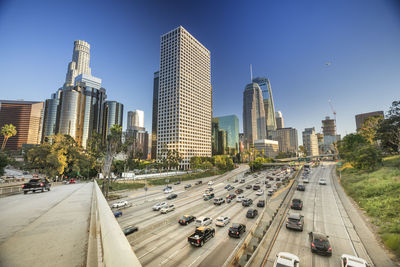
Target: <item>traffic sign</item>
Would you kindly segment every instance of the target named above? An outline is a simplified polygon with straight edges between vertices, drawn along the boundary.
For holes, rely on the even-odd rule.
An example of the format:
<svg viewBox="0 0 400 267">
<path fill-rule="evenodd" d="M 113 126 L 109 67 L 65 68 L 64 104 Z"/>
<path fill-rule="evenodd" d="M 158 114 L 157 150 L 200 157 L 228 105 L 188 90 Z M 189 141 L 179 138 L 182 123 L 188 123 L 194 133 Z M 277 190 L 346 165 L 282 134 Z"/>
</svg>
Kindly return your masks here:
<svg viewBox="0 0 400 267">
<path fill-rule="evenodd" d="M 341 166 L 343 164 L 341 162 L 337 162 L 336 165 Z"/>
</svg>

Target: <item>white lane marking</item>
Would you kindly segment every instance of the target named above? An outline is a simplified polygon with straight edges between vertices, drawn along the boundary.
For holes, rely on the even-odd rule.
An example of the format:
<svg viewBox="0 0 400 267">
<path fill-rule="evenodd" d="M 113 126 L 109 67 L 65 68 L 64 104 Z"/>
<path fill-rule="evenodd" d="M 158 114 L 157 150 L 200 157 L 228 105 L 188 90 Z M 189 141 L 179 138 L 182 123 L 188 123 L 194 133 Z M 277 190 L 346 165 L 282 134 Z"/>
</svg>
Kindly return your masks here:
<svg viewBox="0 0 400 267">
<path fill-rule="evenodd" d="M 182 251 L 186 246 L 184 246 L 184 247 L 178 250 L 174 253 L 170 255 L 167 259 L 160 263 L 159 265 L 162 265 L 173 258 L 176 254 Z"/>
<path fill-rule="evenodd" d="M 143 256 L 138 257 L 138 259 L 140 259 L 153 251 L 159 247 L 156 247 L 151 250 L 142 255 Z"/>
<path fill-rule="evenodd" d="M 192 266 L 202 255 L 199 255 L 188 267 Z"/>
</svg>

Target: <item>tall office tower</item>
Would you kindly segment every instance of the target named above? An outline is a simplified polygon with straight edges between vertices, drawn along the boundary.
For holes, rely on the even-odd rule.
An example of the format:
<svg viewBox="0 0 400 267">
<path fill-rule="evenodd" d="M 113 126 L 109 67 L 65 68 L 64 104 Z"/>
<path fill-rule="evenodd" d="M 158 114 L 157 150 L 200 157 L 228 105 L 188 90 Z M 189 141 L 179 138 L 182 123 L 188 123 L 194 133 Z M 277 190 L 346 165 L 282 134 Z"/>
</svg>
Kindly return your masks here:
<svg viewBox="0 0 400 267">
<path fill-rule="evenodd" d="M 11 150 L 16 150 L 27 144 L 33 145 L 40 144 L 42 132 L 43 112 L 43 102 L 25 101 L 0 100 L 0 129 L 6 124 L 11 124 L 15 126 L 17 133 L 15 136 L 9 138 L 5 148 Z M 3 141 L 3 135 L 0 135 L 0 145 Z"/>
<path fill-rule="evenodd" d="M 157 156 L 157 129 L 158 109 L 158 101 L 159 81 L 159 71 L 158 71 L 154 73 L 153 86 L 153 97 L 152 118 L 152 124 L 151 145 L 151 158 L 156 160 Z"/>
<path fill-rule="evenodd" d="M 336 129 L 335 120 L 330 118 L 328 115 L 326 118 L 325 116 L 325 120 L 322 120 L 322 127 L 324 136 L 336 136 Z"/>
<path fill-rule="evenodd" d="M 190 167 L 190 158 L 193 156 L 211 156 L 211 136 L 212 102 L 211 73 L 210 52 L 188 32 L 181 26 L 161 36 L 161 50 L 159 78 L 158 109 L 157 134 L 157 157 L 159 161 L 166 156 L 166 149 L 170 150 L 174 149 L 178 151 L 183 159 L 180 164 L 180 168 L 186 169 Z"/>
<path fill-rule="evenodd" d="M 123 120 L 123 104 L 120 103 L 116 101 L 106 101 L 104 104 L 104 108 L 103 129 L 103 140 L 105 140 L 110 132 L 110 130 L 113 125 L 118 125 L 122 126 Z"/>
<path fill-rule="evenodd" d="M 287 128 L 278 128 L 278 129 L 274 131 L 270 131 L 270 135 L 272 140 L 278 141 L 279 145 L 279 151 L 287 153 L 288 152 L 292 153 L 296 153 L 298 148 L 298 134 L 296 129 L 289 127 Z"/>
<path fill-rule="evenodd" d="M 236 151 L 236 154 L 239 150 L 239 120 L 237 116 L 235 115 L 229 115 L 227 116 L 216 117 L 219 121 L 219 129 L 221 130 L 225 130 L 227 134 L 227 147 L 228 147 L 230 151 Z"/>
<path fill-rule="evenodd" d="M 284 127 L 284 121 L 281 111 L 277 111 L 276 113 L 275 111 L 276 119 L 276 123 L 277 129 L 285 128 Z"/>
<path fill-rule="evenodd" d="M 212 121 L 212 155 L 218 155 L 219 147 L 218 140 L 219 140 L 218 136 L 219 130 L 219 119 L 217 118 L 213 118 Z"/>
<path fill-rule="evenodd" d="M 91 75 L 91 70 L 89 66 L 90 58 L 90 46 L 87 42 L 80 40 L 74 41 L 74 46 L 72 60 L 69 64 L 65 82 L 64 87 L 65 88 L 69 86 L 74 86 L 75 79 L 78 75 L 83 74 Z"/>
<path fill-rule="evenodd" d="M 219 155 L 223 155 L 226 154 L 227 144 L 228 140 L 227 136 L 227 132 L 225 130 L 221 129 L 218 132 L 218 153 Z"/>
<path fill-rule="evenodd" d="M 93 132 L 102 133 L 103 131 L 104 103 L 106 96 L 105 89 L 101 87 L 101 79 L 85 74 L 81 74 L 76 77 L 74 82 L 75 86 L 62 89 L 60 100 L 60 109 L 58 133 L 70 135 L 80 146 L 85 147 Z"/>
<path fill-rule="evenodd" d="M 268 79 L 264 77 L 258 77 L 253 79 L 253 82 L 258 84 L 262 90 L 264 107 L 266 124 L 267 134 L 268 137 L 268 131 L 277 129 L 275 114 L 274 102 L 272 92 L 271 85 L 269 79 Z"/>
<path fill-rule="evenodd" d="M 61 87 L 57 92 L 57 93 L 52 94 L 52 95 L 50 99 L 46 99 L 44 108 L 43 125 L 41 141 L 42 142 L 49 140 L 50 136 L 55 135 L 57 132 L 57 123 L 59 122 L 59 118 L 60 112 L 59 105 L 61 93 Z"/>
<path fill-rule="evenodd" d="M 239 151 L 242 152 L 244 151 L 244 142 L 245 138 L 244 137 L 244 133 L 239 133 Z"/>
<path fill-rule="evenodd" d="M 312 128 L 305 128 L 305 129 L 302 133 L 303 145 L 307 152 L 307 156 L 315 156 L 319 155 L 318 143 L 318 139 L 316 133 L 315 134 L 315 129 L 314 127 Z"/>
<path fill-rule="evenodd" d="M 384 112 L 382 111 L 377 111 L 373 112 L 365 113 L 355 115 L 356 125 L 356 129 L 359 130 L 362 126 L 362 125 L 367 118 L 372 117 L 376 117 L 376 116 L 380 117 L 384 117 Z"/>
<path fill-rule="evenodd" d="M 265 114 L 261 89 L 258 84 L 254 82 L 246 85 L 245 90 L 243 94 L 243 117 L 244 143 L 245 149 L 249 149 L 253 145 L 256 140 L 266 139 L 266 125 Z"/>
<path fill-rule="evenodd" d="M 133 111 L 129 111 L 128 114 L 127 127 L 127 131 L 136 130 L 145 130 L 144 125 L 144 112 L 140 110 L 137 110 Z"/>
</svg>

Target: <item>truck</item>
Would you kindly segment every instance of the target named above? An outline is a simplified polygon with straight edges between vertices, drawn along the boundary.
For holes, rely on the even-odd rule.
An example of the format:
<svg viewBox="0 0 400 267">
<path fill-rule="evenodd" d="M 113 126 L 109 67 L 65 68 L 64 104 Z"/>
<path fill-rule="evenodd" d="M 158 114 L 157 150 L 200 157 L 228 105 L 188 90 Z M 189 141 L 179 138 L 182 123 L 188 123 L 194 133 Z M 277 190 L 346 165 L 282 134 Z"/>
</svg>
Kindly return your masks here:
<svg viewBox="0 0 400 267">
<path fill-rule="evenodd" d="M 44 192 L 45 190 L 50 191 L 51 184 L 47 179 L 39 178 L 34 178 L 29 180 L 29 182 L 22 185 L 22 189 L 24 193 L 25 194 L 26 194 L 30 191 L 32 191 L 34 193 L 36 191 L 40 191 Z"/>
<path fill-rule="evenodd" d="M 215 229 L 211 227 L 207 226 L 202 226 L 197 228 L 196 228 L 195 232 L 191 235 L 188 237 L 188 241 L 191 245 L 199 247 L 203 246 L 205 242 L 206 242 L 215 236 Z"/>
</svg>

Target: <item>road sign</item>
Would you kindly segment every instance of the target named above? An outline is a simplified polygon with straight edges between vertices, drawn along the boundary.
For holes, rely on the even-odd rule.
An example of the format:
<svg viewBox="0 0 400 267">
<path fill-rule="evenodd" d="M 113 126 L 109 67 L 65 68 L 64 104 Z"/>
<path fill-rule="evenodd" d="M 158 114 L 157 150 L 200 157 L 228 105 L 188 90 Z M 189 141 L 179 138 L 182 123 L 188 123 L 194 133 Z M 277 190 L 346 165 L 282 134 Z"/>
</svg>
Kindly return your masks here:
<svg viewBox="0 0 400 267">
<path fill-rule="evenodd" d="M 336 165 L 341 166 L 343 164 L 341 162 L 337 162 Z"/>
</svg>

